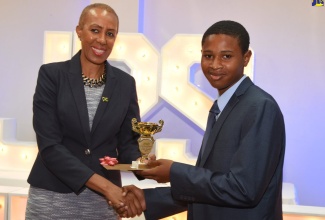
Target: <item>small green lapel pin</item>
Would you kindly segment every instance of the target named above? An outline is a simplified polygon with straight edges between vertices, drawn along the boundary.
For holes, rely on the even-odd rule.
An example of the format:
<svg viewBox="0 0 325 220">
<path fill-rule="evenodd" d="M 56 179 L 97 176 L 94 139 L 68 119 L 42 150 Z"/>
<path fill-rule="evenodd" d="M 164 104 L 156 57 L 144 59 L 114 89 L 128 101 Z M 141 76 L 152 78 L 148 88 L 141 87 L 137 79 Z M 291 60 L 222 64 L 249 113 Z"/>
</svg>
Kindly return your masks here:
<svg viewBox="0 0 325 220">
<path fill-rule="evenodd" d="M 102 101 L 104 102 L 108 102 L 109 101 L 108 97 L 102 97 Z"/>
</svg>

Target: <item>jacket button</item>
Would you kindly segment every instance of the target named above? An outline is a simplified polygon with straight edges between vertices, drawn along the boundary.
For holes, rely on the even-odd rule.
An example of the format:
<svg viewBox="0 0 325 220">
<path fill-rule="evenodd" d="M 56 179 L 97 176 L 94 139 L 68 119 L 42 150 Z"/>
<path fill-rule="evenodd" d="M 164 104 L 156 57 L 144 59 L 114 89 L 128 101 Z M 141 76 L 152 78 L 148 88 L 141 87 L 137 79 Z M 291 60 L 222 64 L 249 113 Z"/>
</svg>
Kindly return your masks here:
<svg viewBox="0 0 325 220">
<path fill-rule="evenodd" d="M 91 153 L 90 149 L 86 149 L 85 152 L 86 155 L 90 155 Z"/>
</svg>

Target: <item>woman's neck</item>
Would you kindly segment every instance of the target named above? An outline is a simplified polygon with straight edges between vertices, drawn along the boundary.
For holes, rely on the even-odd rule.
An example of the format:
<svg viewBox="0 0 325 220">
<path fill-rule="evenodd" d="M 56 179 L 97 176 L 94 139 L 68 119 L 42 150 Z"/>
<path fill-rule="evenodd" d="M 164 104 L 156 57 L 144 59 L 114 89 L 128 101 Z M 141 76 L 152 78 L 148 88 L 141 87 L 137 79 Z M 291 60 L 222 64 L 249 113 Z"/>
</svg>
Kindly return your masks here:
<svg viewBox="0 0 325 220">
<path fill-rule="evenodd" d="M 90 65 L 81 65 L 82 67 L 82 73 L 87 77 L 93 79 L 97 79 L 101 77 L 104 73 L 105 69 L 105 65 L 104 63 L 99 65 L 94 64 Z"/>
</svg>

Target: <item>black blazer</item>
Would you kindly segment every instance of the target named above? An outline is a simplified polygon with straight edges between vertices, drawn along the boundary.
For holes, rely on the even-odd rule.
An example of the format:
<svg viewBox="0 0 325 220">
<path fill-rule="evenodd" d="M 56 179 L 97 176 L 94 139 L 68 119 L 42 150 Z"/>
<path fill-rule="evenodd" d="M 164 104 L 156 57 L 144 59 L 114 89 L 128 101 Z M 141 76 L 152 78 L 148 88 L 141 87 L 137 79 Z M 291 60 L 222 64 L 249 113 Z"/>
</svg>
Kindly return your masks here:
<svg viewBox="0 0 325 220">
<path fill-rule="evenodd" d="M 39 151 L 27 181 L 33 186 L 62 193 L 73 192 L 77 193 L 84 188 L 85 182 L 95 173 L 108 179 L 117 185 L 121 185 L 120 171 L 108 171 L 100 165 L 99 158 L 106 156 L 117 157 L 120 163 L 129 163 L 141 156 L 137 141 L 139 135 L 132 131 L 131 118 L 137 118 L 140 122 L 139 109 L 134 78 L 128 74 L 108 64 L 106 69 L 107 79 L 105 87 L 93 121 L 92 129 L 90 130 L 88 113 L 83 82 L 81 74 L 80 51 L 68 61 L 42 65 L 40 69 L 33 104 L 33 124 L 36 134 Z"/>
<path fill-rule="evenodd" d="M 283 116 L 275 100 L 268 94 L 258 87 L 254 85 L 250 79 L 246 78 L 239 86 L 225 107 L 214 126 L 209 137 L 205 151 L 200 153 L 196 166 L 192 166 L 174 162 L 171 168 L 170 179 L 171 187 L 144 190 L 147 202 L 147 210 L 145 214 L 148 220 L 161 218 L 166 214 L 170 215 L 188 209 L 188 219 L 194 220 L 207 219 L 230 220 L 282 220 L 282 180 L 285 145 L 285 129 Z"/>
</svg>

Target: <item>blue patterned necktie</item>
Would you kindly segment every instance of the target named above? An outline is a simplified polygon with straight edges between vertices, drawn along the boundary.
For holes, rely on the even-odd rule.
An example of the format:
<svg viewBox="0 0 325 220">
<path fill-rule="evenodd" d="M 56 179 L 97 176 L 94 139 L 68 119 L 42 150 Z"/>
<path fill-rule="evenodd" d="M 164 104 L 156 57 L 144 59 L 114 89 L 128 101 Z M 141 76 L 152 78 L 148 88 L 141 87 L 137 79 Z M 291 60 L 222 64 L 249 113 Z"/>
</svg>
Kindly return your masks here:
<svg viewBox="0 0 325 220">
<path fill-rule="evenodd" d="M 201 152 L 201 156 L 202 156 L 206 147 L 207 141 L 209 137 L 211 131 L 216 121 L 216 117 L 220 112 L 217 102 L 217 100 L 215 100 L 215 101 L 211 108 L 209 112 L 208 118 L 207 125 L 203 140 Z"/>
</svg>

